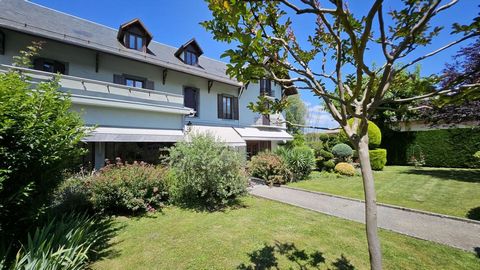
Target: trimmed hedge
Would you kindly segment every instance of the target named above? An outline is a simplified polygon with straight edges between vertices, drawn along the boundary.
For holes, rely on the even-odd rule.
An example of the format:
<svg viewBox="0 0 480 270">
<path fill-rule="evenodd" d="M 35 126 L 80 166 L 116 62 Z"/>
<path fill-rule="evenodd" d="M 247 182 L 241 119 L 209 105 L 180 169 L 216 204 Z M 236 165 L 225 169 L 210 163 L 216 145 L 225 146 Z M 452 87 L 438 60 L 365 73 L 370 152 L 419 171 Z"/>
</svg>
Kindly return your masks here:
<svg viewBox="0 0 480 270">
<path fill-rule="evenodd" d="M 469 168 L 480 167 L 473 155 L 480 147 L 480 128 L 463 128 L 459 129 L 450 129 L 408 132 L 393 132 L 385 133 L 385 139 L 383 145 L 387 150 L 388 165 L 407 165 L 413 153 L 417 154 L 420 150 L 424 160 L 424 166 L 433 167 L 456 167 L 460 168 L 465 167 Z"/>
<path fill-rule="evenodd" d="M 369 150 L 370 161 L 372 169 L 375 170 L 383 170 L 383 169 L 387 162 L 387 151 L 386 149 L 382 149 L 378 148 L 380 149 Z"/>
</svg>

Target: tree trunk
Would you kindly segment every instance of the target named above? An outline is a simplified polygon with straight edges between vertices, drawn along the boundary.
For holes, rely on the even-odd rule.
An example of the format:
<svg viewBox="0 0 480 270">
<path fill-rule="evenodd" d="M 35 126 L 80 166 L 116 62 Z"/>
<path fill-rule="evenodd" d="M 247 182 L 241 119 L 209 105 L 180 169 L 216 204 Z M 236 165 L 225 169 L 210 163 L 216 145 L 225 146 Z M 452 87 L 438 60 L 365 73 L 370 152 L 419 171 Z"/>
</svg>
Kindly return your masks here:
<svg viewBox="0 0 480 270">
<path fill-rule="evenodd" d="M 368 134 L 363 134 L 358 142 L 357 148 L 360 161 L 365 197 L 365 218 L 367 239 L 369 251 L 371 270 L 378 270 L 382 269 L 382 257 L 379 236 L 378 238 L 377 221 L 377 214 L 376 195 L 373 174 L 369 158 L 368 138 Z"/>
</svg>

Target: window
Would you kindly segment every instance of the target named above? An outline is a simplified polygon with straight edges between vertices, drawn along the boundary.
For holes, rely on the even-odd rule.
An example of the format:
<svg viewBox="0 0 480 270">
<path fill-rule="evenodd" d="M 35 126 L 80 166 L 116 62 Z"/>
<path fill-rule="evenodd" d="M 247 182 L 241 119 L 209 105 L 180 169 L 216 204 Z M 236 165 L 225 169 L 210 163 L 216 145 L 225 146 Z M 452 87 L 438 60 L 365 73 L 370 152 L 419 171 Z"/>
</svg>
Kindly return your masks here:
<svg viewBox="0 0 480 270">
<path fill-rule="evenodd" d="M 34 60 L 34 69 L 47 72 L 56 73 L 67 74 L 66 71 L 66 64 L 61 62 L 50 59 L 40 58 L 38 58 Z"/>
<path fill-rule="evenodd" d="M 249 159 L 253 156 L 257 155 L 260 152 L 268 150 L 271 150 L 271 141 L 246 141 L 246 146 L 247 158 Z"/>
<path fill-rule="evenodd" d="M 144 88 L 144 81 L 142 80 L 130 78 L 126 77 L 125 80 L 125 85 L 131 87 Z"/>
<path fill-rule="evenodd" d="M 143 51 L 144 49 L 144 37 L 131 33 L 129 33 L 125 35 L 125 37 L 127 42 L 125 42 L 128 48 L 133 49 L 140 51 Z"/>
<path fill-rule="evenodd" d="M 218 97 L 218 118 L 221 119 L 228 119 L 237 120 L 239 119 L 238 108 L 238 98 L 230 95 L 219 94 Z"/>
<path fill-rule="evenodd" d="M 222 102 L 223 104 L 223 118 L 226 119 L 233 119 L 233 97 L 229 96 L 223 96 Z"/>
<path fill-rule="evenodd" d="M 1 30 L 0 32 L 0 55 L 4 55 L 5 53 L 5 35 Z"/>
<path fill-rule="evenodd" d="M 124 74 L 114 74 L 113 78 L 113 82 L 116 84 L 127 85 L 125 86 L 132 87 L 141 88 L 153 90 L 155 89 L 153 81 L 150 81 L 145 78 L 132 75 Z"/>
<path fill-rule="evenodd" d="M 184 54 L 185 59 L 184 60 L 186 64 L 191 65 L 197 65 L 198 63 L 198 55 L 191 51 L 186 50 Z"/>
<path fill-rule="evenodd" d="M 184 89 L 184 106 L 195 110 L 195 114 L 194 115 L 195 117 L 198 116 L 199 92 L 199 90 L 195 88 L 187 87 L 185 88 Z"/>
<path fill-rule="evenodd" d="M 263 95 L 272 96 L 271 81 L 266 79 L 260 79 L 260 95 Z"/>
</svg>

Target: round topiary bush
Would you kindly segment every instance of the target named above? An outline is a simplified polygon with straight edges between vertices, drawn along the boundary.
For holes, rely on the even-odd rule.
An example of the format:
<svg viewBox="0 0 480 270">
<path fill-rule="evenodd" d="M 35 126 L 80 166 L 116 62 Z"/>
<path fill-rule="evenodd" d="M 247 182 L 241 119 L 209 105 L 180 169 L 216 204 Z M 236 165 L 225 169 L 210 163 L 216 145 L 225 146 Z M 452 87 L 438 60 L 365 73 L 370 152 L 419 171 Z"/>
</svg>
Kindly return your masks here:
<svg viewBox="0 0 480 270">
<path fill-rule="evenodd" d="M 329 159 L 331 160 L 324 161 L 323 164 L 323 169 L 327 171 L 332 171 L 335 167 L 335 163 L 333 159 Z"/>
<path fill-rule="evenodd" d="M 341 143 L 336 145 L 332 148 L 332 154 L 337 158 L 342 159 L 340 160 L 345 160 L 353 155 L 353 151 L 351 147 L 349 145 Z"/>
<path fill-rule="evenodd" d="M 369 147 L 372 149 L 379 147 L 381 143 L 382 137 L 381 131 L 379 127 L 374 123 L 372 121 L 368 121 L 368 127 Z M 345 142 L 348 142 L 348 138 L 344 131 L 342 130 L 340 134 L 341 140 Z M 354 121 L 353 117 L 346 122 L 351 126 L 352 126 Z"/>
<path fill-rule="evenodd" d="M 371 166 L 373 170 L 383 170 L 384 166 L 386 165 L 387 159 L 387 150 L 385 149 L 375 149 L 369 151 L 370 160 Z"/>
<path fill-rule="evenodd" d="M 354 176 L 356 172 L 354 167 L 350 164 L 345 162 L 340 162 L 334 168 L 336 172 L 342 175 L 350 176 Z"/>
</svg>

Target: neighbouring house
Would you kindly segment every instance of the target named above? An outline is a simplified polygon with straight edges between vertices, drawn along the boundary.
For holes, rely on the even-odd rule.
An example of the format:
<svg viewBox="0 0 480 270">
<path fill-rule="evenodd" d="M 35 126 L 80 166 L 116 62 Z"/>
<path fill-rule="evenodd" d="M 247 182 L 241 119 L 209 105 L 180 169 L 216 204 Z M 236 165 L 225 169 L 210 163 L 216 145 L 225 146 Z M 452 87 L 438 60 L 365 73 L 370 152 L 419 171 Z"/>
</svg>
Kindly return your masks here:
<svg viewBox="0 0 480 270">
<path fill-rule="evenodd" d="M 249 110 L 246 106 L 261 94 L 276 99 L 297 93 L 295 88 L 283 89 L 272 81 L 264 79 L 244 85 L 226 74 L 226 63 L 204 57 L 200 44 L 193 38 L 177 48 L 156 42 L 146 26 L 138 18 L 125 22 L 116 29 L 108 27 L 23 0 L 0 0 L 0 70 L 4 72 L 12 67 L 12 57 L 34 41 L 45 41 L 39 56 L 33 59 L 33 69 L 17 68 L 30 76 L 33 82 L 52 79 L 54 73 L 61 73 L 61 91 L 71 93 L 72 109 L 81 114 L 87 126 L 96 128 L 84 141 L 89 152 L 84 161 L 97 169 L 104 166 L 105 159 L 141 160 L 154 163 L 163 148 L 185 139 L 187 133 L 210 133 L 232 146 L 253 155 L 260 151 L 272 148 L 293 137 L 287 133 L 283 115 L 260 115 Z"/>
</svg>

